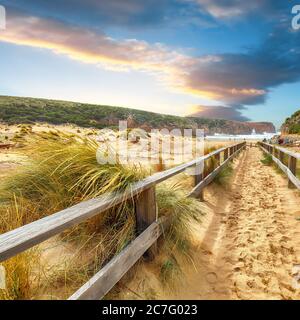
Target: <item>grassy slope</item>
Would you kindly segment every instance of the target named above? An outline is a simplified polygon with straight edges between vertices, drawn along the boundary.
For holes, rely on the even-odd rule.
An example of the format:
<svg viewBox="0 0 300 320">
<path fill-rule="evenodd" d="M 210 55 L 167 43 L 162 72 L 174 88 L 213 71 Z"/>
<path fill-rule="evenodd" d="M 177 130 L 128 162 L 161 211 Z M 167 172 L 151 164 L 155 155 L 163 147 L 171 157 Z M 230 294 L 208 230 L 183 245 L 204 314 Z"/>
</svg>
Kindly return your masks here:
<svg viewBox="0 0 300 320">
<path fill-rule="evenodd" d="M 42 99 L 13 97 L 5 96 L 0 96 L 0 120 L 12 124 L 40 122 L 46 122 L 52 124 L 59 124 L 70 123 L 84 127 L 92 127 L 101 128 L 109 126 L 112 127 L 117 126 L 119 120 L 124 120 L 131 116 L 138 125 L 146 124 L 153 128 L 166 127 L 172 127 L 183 128 L 192 127 L 196 125 L 202 125 L 208 128 L 222 127 L 228 124 L 226 120 L 199 119 L 160 114 L 133 109 L 110 106 L 96 105 L 81 103 Z"/>
<path fill-rule="evenodd" d="M 296 111 L 291 117 L 287 118 L 284 124 L 283 125 L 283 131 L 290 134 L 300 134 L 300 110 Z"/>
</svg>

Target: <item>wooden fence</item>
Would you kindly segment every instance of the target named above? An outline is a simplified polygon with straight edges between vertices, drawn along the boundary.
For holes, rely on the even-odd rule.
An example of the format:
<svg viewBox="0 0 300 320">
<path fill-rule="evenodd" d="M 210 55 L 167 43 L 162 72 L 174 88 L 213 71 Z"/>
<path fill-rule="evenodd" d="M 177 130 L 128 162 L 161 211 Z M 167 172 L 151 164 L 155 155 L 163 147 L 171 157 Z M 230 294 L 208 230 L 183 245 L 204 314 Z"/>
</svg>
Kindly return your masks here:
<svg viewBox="0 0 300 320">
<path fill-rule="evenodd" d="M 199 172 L 195 177 L 195 186 L 189 195 L 192 197 L 201 197 L 203 189 L 209 184 L 228 163 L 235 156 L 246 147 L 246 142 L 243 142 L 219 149 L 199 158 L 165 171 L 157 173 L 140 181 L 135 184 L 128 190 L 122 193 L 115 193 L 105 194 L 95 199 L 86 201 L 1 235 L 0 236 L 0 262 L 4 261 L 52 237 L 77 224 L 118 205 L 129 199 L 135 198 L 135 205 L 137 237 L 120 253 L 109 262 L 85 284 L 68 299 L 70 300 L 89 299 L 100 299 L 104 297 L 133 265 L 146 253 L 150 257 L 155 255 L 157 249 L 156 244 L 158 239 L 171 222 L 163 217 L 157 219 L 155 192 L 155 186 L 161 182 L 166 180 L 184 171 L 189 168 L 198 168 L 207 163 L 211 158 L 215 159 L 215 164 L 211 171 L 204 170 L 204 174 Z"/>
<path fill-rule="evenodd" d="M 297 176 L 297 162 L 300 158 L 300 153 L 295 153 L 281 147 L 262 142 L 259 143 L 259 144 L 263 151 L 272 156 L 272 159 L 278 166 L 287 176 L 289 180 L 289 187 L 292 188 L 297 187 L 300 191 L 300 181 L 298 177 Z"/>
</svg>

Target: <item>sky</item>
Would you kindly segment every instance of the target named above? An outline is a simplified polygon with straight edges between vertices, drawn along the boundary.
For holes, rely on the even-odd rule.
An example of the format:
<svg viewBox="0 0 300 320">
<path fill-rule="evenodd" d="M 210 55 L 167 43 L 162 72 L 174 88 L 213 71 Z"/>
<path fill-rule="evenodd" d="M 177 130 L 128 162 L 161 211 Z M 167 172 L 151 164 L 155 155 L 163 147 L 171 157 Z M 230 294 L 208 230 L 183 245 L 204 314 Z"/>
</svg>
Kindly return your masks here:
<svg viewBox="0 0 300 320">
<path fill-rule="evenodd" d="M 155 112 L 185 116 L 190 114 L 212 118 L 220 118 L 244 121 L 271 121 L 279 128 L 283 121 L 300 107 L 300 31 L 292 29 L 292 8 L 300 2 L 289 0 L 117 0 L 51 0 L 0 0 L 6 12 L 6 28 L 0 31 L 0 95 L 26 96 L 74 101 L 128 107 Z"/>
</svg>

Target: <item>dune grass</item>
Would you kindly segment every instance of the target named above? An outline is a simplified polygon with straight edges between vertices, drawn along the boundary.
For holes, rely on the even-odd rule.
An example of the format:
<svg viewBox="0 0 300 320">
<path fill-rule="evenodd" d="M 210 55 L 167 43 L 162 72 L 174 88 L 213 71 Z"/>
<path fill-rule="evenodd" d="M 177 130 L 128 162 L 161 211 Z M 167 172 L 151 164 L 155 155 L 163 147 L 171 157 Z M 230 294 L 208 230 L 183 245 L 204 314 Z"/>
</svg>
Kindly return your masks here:
<svg viewBox="0 0 300 320">
<path fill-rule="evenodd" d="M 262 160 L 261 158 L 261 163 L 267 166 L 271 166 L 273 163 L 273 161 L 272 156 L 266 153 L 264 153 L 263 158 Z"/>
<path fill-rule="evenodd" d="M 39 256 L 39 251 L 36 247 L 3 262 L 2 264 L 6 271 L 6 290 L 0 289 L 0 300 L 9 300 L 30 299 L 34 290 L 31 284 L 34 277 L 34 265 L 38 262 Z M 22 198 L 13 197 L 11 202 L 4 205 L 0 206 L 0 234 L 1 234 L 19 227 L 29 222 L 36 214 L 35 207 L 27 201 Z"/>
<path fill-rule="evenodd" d="M 27 145 L 23 150 L 27 155 L 29 159 L 29 163 L 21 168 L 14 176 L 10 176 L 4 183 L 0 195 L 0 200 L 5 200 L 9 199 L 14 195 L 21 196 L 32 201 L 37 201 L 42 206 L 47 208 L 54 203 L 57 208 L 62 207 L 67 207 L 81 201 L 96 197 L 109 191 L 111 192 L 124 190 L 133 183 L 144 177 L 146 174 L 140 167 L 134 166 L 129 167 L 118 164 L 106 164 L 100 165 L 97 161 L 96 154 L 99 146 L 96 141 L 76 135 L 53 132 L 36 135 L 27 141 Z"/>
<path fill-rule="evenodd" d="M 164 258 L 161 263 L 160 270 L 160 279 L 166 288 L 173 289 L 181 283 L 182 277 L 182 272 L 179 261 L 186 260 L 189 264 L 193 264 L 193 228 L 196 225 L 201 223 L 201 219 L 205 213 L 206 210 L 203 204 L 196 199 L 187 197 L 188 193 L 183 187 L 181 183 L 176 183 L 171 185 L 166 182 L 157 187 L 157 195 L 158 211 L 160 216 L 168 216 L 171 220 L 171 224 L 165 236 L 163 247 L 165 254 Z"/>
<path fill-rule="evenodd" d="M 93 140 L 75 135 L 66 134 L 61 132 L 49 132 L 27 137 L 26 145 L 22 150 L 28 157 L 27 163 L 2 181 L 0 188 L 0 228 L 1 234 L 83 201 L 97 197 L 107 192 L 114 192 L 124 190 L 148 174 L 138 166 L 124 166 L 118 163 L 100 165 L 97 161 L 96 155 L 99 145 Z M 121 205 L 62 233 L 62 239 L 74 242 L 79 245 L 89 239 L 86 244 L 93 253 L 85 268 L 91 271 L 89 274 L 115 254 L 121 251 L 132 238 L 134 234 L 135 219 L 133 213 L 133 202 L 129 201 Z M 19 279 L 20 294 L 14 294 L 13 284 L 8 280 L 8 289 L 0 297 L 10 299 L 30 297 L 28 282 L 29 284 L 30 265 L 26 263 L 28 255 L 20 255 L 5 262 L 4 267 L 10 270 L 16 259 L 24 260 L 23 264 L 19 263 L 20 267 L 13 270 L 14 277 Z M 100 250 L 100 243 L 105 244 L 105 249 Z M 33 256 L 30 260 L 35 260 Z"/>
<path fill-rule="evenodd" d="M 21 226 L 88 199 L 97 197 L 107 192 L 116 192 L 125 190 L 151 173 L 137 165 L 125 166 L 119 163 L 113 164 L 99 164 L 96 159 L 102 155 L 97 152 L 99 146 L 97 142 L 87 137 L 55 131 L 47 133 L 28 134 L 22 152 L 28 157 L 26 163 L 2 181 L 0 187 L 0 232 L 3 233 Z M 68 259 L 53 265 L 50 260 L 41 262 L 43 255 L 39 247 L 35 248 L 6 261 L 3 264 L 10 276 L 6 290 L 0 290 L 0 299 L 28 299 L 44 297 L 57 299 L 66 298 L 84 283 L 109 260 L 123 249 L 135 236 L 134 200 L 130 199 L 119 206 L 86 221 L 62 233 L 59 238 L 58 242 L 70 244 L 72 253 Z M 162 264 L 160 277 L 163 282 L 172 282 L 179 274 L 177 254 L 192 260 L 191 245 L 192 241 L 190 229 L 193 222 L 199 223 L 203 211 L 201 206 L 197 200 L 188 198 L 186 193 L 180 185 L 169 185 L 163 183 L 157 187 L 158 214 L 172 217 L 172 224 L 165 236 L 163 250 L 170 252 Z"/>
<path fill-rule="evenodd" d="M 228 184 L 233 173 L 233 168 L 231 163 L 228 163 L 219 173 L 216 177 L 215 176 L 214 183 L 215 183 L 223 186 Z"/>
</svg>

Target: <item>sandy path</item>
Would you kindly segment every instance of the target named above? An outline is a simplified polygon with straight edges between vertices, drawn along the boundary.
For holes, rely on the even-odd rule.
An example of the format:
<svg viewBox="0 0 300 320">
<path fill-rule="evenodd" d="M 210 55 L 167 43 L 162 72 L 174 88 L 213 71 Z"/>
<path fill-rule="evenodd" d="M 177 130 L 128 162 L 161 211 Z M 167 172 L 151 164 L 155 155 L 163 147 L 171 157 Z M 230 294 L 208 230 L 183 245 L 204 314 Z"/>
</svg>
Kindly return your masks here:
<svg viewBox="0 0 300 320">
<path fill-rule="evenodd" d="M 293 282 L 293 269 L 296 265 L 300 265 L 300 222 L 294 218 L 300 216 L 300 198 L 298 192 L 287 188 L 287 180 L 272 168 L 261 164 L 262 152 L 257 148 L 251 148 L 242 154 L 236 166 L 230 189 L 226 192 L 214 188 L 214 193 L 209 192 L 206 198 L 209 206 L 213 209 L 214 213 L 208 225 L 201 245 L 196 256 L 195 263 L 198 271 L 191 271 L 187 276 L 187 283 L 178 293 L 164 298 L 183 299 L 300 299 L 300 289 L 295 289 Z"/>
</svg>

